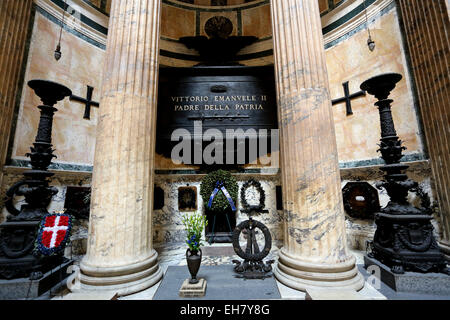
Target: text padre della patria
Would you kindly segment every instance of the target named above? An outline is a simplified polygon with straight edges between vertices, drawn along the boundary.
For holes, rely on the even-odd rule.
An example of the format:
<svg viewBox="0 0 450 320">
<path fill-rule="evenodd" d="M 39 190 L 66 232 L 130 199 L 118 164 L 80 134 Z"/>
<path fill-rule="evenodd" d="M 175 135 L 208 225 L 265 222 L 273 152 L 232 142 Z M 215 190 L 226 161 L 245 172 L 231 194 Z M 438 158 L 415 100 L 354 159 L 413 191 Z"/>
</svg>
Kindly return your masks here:
<svg viewBox="0 0 450 320">
<path fill-rule="evenodd" d="M 174 105 L 174 111 L 217 111 L 240 110 L 264 110 L 263 102 L 267 101 L 267 95 L 250 95 L 252 96 L 244 95 L 227 96 L 221 95 L 217 95 L 210 98 L 209 96 L 181 96 L 171 97 L 172 102 L 178 103 Z M 203 104 L 195 104 L 197 103 L 205 103 Z"/>
</svg>

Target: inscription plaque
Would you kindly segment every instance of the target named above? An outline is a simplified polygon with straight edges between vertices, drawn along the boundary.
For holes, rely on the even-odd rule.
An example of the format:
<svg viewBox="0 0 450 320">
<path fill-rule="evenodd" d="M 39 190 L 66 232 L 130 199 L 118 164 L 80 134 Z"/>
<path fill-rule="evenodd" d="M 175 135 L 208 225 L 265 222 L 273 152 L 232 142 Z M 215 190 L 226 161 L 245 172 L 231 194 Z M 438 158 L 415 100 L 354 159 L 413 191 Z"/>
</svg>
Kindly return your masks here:
<svg viewBox="0 0 450 320">
<path fill-rule="evenodd" d="M 178 129 L 186 129 L 185 137 L 193 139 L 210 129 L 220 130 L 224 138 L 228 130 L 234 130 L 235 135 L 246 133 L 247 139 L 255 139 L 263 135 L 268 135 L 267 150 L 270 150 L 270 139 L 271 129 L 278 129 L 274 73 L 273 66 L 261 67 L 227 66 L 223 67 L 164 68 L 160 68 L 160 77 L 158 103 L 157 138 L 156 152 L 170 158 L 172 148 L 181 141 L 171 141 L 172 133 Z M 207 147 L 212 141 L 203 141 L 201 148 Z M 198 124 L 201 124 L 201 131 L 198 130 Z M 237 143 L 235 143 L 234 153 L 237 148 Z M 253 136 L 250 132 L 256 132 Z M 192 163 L 196 163 L 192 157 Z"/>
</svg>

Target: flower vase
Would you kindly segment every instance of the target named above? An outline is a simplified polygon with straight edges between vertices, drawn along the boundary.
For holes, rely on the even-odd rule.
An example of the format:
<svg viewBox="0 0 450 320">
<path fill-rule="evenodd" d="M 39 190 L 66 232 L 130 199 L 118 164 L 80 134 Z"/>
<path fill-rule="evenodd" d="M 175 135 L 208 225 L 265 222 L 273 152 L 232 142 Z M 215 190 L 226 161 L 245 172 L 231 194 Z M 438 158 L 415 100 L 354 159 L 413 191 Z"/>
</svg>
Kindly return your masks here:
<svg viewBox="0 0 450 320">
<path fill-rule="evenodd" d="M 188 248 L 186 252 L 186 256 L 188 268 L 191 275 L 191 279 L 189 281 L 190 284 L 195 284 L 199 282 L 199 281 L 196 277 L 200 267 L 202 258 L 202 249 L 201 251 L 200 247 L 198 251 L 192 251 Z"/>
</svg>

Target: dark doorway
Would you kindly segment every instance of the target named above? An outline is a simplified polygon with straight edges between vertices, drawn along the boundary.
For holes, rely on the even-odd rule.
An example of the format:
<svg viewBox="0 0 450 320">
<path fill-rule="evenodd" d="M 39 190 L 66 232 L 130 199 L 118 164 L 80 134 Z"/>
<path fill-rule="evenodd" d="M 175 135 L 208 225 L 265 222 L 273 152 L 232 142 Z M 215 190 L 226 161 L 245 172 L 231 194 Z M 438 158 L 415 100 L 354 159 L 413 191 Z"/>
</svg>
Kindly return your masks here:
<svg viewBox="0 0 450 320">
<path fill-rule="evenodd" d="M 230 209 L 224 212 L 217 213 L 210 210 L 206 209 L 206 215 L 208 223 L 207 227 L 205 229 L 206 240 L 210 243 L 232 243 L 232 237 L 233 231 L 236 226 L 236 213 Z"/>
</svg>

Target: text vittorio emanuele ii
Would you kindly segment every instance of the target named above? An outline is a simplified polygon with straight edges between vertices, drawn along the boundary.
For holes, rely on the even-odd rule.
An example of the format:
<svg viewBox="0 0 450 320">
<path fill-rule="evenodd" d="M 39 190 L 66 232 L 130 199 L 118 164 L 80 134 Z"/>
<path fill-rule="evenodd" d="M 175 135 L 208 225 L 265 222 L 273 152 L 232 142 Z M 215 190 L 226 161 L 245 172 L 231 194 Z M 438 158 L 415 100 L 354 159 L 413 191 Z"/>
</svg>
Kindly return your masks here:
<svg viewBox="0 0 450 320">
<path fill-rule="evenodd" d="M 217 111 L 240 110 L 264 110 L 262 103 L 263 102 L 267 101 L 267 96 L 263 95 L 259 96 L 255 95 L 243 95 L 229 96 L 217 95 L 212 97 L 206 96 L 179 96 L 171 97 L 171 99 L 174 104 L 174 111 Z"/>
</svg>

